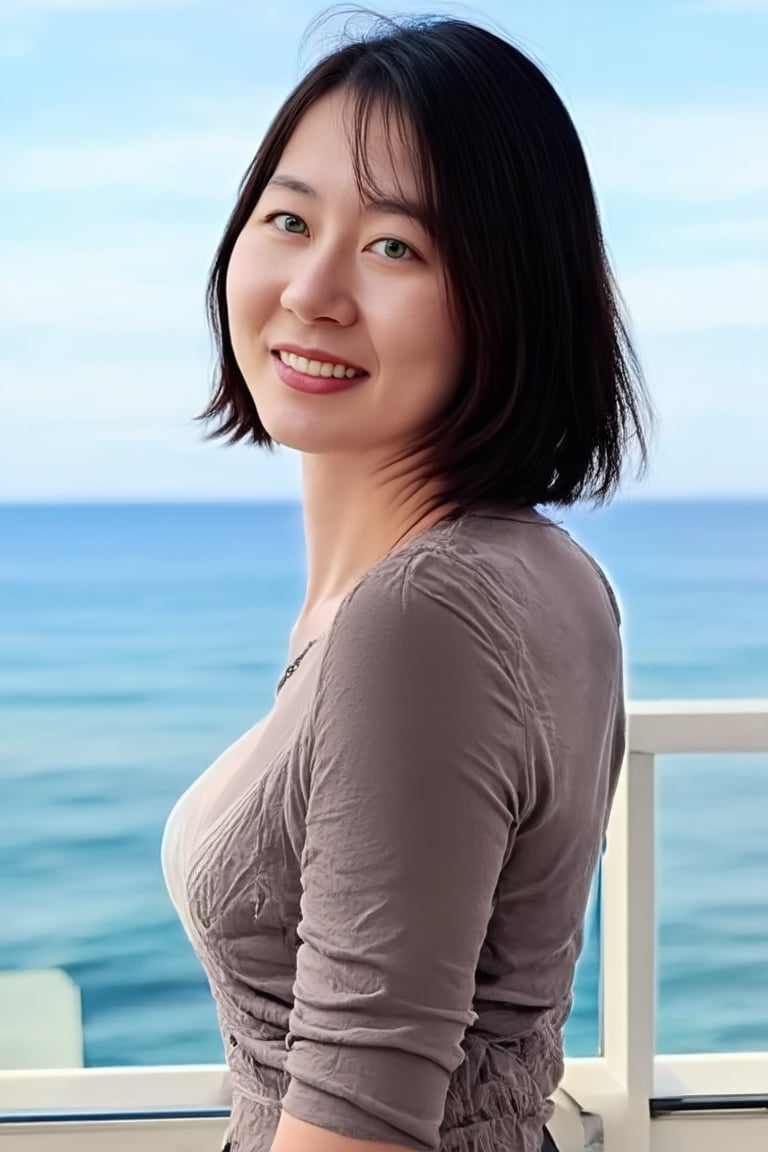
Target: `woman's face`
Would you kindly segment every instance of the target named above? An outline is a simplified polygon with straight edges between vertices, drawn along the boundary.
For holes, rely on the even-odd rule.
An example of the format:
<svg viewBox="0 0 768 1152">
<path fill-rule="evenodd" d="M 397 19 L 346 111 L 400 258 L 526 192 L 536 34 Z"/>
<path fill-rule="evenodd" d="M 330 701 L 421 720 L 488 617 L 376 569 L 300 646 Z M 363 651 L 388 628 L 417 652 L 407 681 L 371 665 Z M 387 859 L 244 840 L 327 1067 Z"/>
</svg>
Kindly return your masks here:
<svg viewBox="0 0 768 1152">
<path fill-rule="evenodd" d="M 278 442 L 307 453 L 371 453 L 386 460 L 441 413 L 457 382 L 461 358 L 460 336 L 450 316 L 442 264 L 425 228 L 400 204 L 372 204 L 360 201 L 344 123 L 345 95 L 337 90 L 315 103 L 300 121 L 232 253 L 226 283 L 230 332 L 234 353 L 266 431 Z M 405 145 L 385 137 L 383 123 L 372 123 L 369 135 L 369 164 L 376 187 L 390 200 L 418 203 L 417 180 Z M 278 362 L 280 349 L 307 350 L 307 359 L 349 364 L 365 374 L 344 380 L 341 390 L 316 393 L 299 390 L 307 365 L 293 360 L 299 379 Z M 339 367 L 329 383 L 338 382 Z"/>
</svg>

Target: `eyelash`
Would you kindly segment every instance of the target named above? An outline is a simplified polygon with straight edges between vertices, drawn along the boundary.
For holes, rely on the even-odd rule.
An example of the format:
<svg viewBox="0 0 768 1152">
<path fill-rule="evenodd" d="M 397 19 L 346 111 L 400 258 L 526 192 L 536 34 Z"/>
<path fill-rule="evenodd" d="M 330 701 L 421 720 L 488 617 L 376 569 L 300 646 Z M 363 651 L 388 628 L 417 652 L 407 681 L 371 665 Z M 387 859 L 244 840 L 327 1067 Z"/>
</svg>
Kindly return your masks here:
<svg viewBox="0 0 768 1152">
<path fill-rule="evenodd" d="M 271 213 L 264 218 L 266 223 L 270 223 L 274 222 L 276 218 L 281 217 L 291 218 L 300 221 L 306 227 L 306 223 L 301 217 L 296 214 L 282 211 Z M 372 243 L 383 243 L 388 240 L 392 240 L 406 248 L 411 258 L 418 258 L 418 254 L 409 244 L 394 237 L 386 237 Z M 397 258 L 386 258 L 389 262 L 394 263 L 401 262 L 409 257 L 401 257 Z M 288 235 L 297 235 L 297 233 L 291 233 L 279 227 L 278 230 Z"/>
</svg>

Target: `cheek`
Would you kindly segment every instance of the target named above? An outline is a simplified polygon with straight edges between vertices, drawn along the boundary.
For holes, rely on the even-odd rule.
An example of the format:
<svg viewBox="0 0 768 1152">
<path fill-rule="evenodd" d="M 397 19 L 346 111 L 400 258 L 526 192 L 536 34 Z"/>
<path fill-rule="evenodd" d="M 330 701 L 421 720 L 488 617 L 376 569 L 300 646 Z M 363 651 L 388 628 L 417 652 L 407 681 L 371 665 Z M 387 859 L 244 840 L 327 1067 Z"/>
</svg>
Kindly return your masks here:
<svg viewBox="0 0 768 1152">
<path fill-rule="evenodd" d="M 382 403 L 399 429 L 429 426 L 444 411 L 454 394 L 460 373 L 460 348 L 452 325 L 440 307 L 427 307 L 423 296 L 408 314 L 403 314 L 393 337 L 389 355 L 385 352 L 380 361 L 386 372 L 383 378 Z"/>
<path fill-rule="evenodd" d="M 428 391 L 443 391 L 443 381 L 450 379 L 459 371 L 459 362 L 461 355 L 461 344 L 456 327 L 440 294 L 435 292 L 421 294 L 409 302 L 409 306 L 401 310 L 396 322 L 390 326 L 397 335 L 393 343 L 395 354 L 401 365 L 420 372 L 423 384 L 427 382 L 424 377 L 432 381 Z"/>
<path fill-rule="evenodd" d="M 269 294 L 269 285 L 265 281 L 263 275 L 263 263 L 257 259 L 250 245 L 241 238 L 236 242 L 230 259 L 225 282 L 225 289 L 228 315 L 233 333 L 245 324 L 250 327 L 262 321 Z"/>
</svg>

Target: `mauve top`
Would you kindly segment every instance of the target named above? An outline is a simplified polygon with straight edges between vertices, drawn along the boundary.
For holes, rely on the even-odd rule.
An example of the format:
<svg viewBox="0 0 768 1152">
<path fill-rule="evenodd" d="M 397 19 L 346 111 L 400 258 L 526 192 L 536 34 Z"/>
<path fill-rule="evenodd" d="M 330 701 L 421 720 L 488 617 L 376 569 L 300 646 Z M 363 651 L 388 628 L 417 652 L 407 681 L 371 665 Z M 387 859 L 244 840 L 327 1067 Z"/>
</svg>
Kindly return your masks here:
<svg viewBox="0 0 768 1152">
<path fill-rule="evenodd" d="M 347 1136 L 445 1152 L 539 1152 L 550 1097 L 563 1074 L 561 1029 L 568 1015 L 588 896 L 624 751 L 625 723 L 618 605 L 601 570 L 561 527 L 532 510 L 487 503 L 435 525 L 373 566 L 342 601 L 331 626 L 280 690 L 270 714 L 227 749 L 179 801 L 167 826 L 162 855 L 169 889 L 209 979 L 222 1029 L 233 1094 L 229 1139 L 235 1152 L 269 1152 L 281 1111 Z"/>
</svg>

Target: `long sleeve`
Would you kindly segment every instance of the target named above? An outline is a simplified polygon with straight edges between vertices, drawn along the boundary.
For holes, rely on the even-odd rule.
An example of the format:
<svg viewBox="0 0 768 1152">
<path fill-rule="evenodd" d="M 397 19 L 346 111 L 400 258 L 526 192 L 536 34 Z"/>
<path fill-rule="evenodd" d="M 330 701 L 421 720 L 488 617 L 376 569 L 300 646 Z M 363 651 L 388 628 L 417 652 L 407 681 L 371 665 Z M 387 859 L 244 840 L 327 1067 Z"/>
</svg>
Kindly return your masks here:
<svg viewBox="0 0 768 1152">
<path fill-rule="evenodd" d="M 511 852 L 526 790 L 526 731 L 521 696 L 489 620 L 488 591 L 464 560 L 437 551 L 417 554 L 406 564 L 381 565 L 355 589 L 328 639 L 311 714 L 305 838 L 301 855 L 301 917 L 286 1069 L 292 1077 L 282 1105 L 289 1114 L 352 1137 L 393 1142 L 417 1149 L 437 1149 L 450 1076 L 463 1060 L 462 1038 L 476 1018 L 472 1008 L 476 967 L 494 905 L 499 876 Z"/>
</svg>

